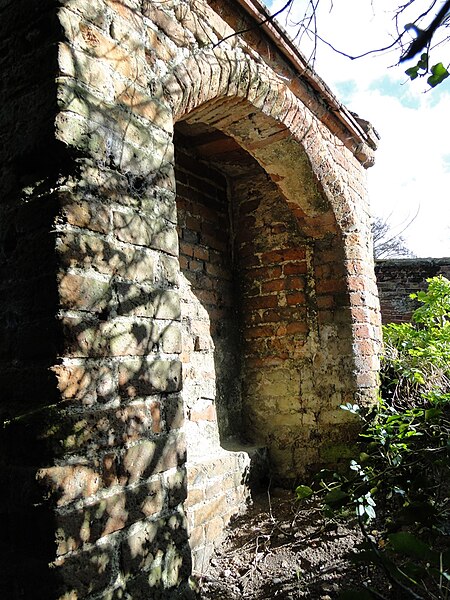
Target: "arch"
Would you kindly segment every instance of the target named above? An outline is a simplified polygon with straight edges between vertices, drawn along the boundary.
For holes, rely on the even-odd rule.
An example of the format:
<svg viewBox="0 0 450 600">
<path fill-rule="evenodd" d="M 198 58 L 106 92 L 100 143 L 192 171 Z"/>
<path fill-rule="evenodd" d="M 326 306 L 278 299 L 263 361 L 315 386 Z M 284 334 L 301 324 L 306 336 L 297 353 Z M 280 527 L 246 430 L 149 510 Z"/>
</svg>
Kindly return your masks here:
<svg viewBox="0 0 450 600">
<path fill-rule="evenodd" d="M 346 170 L 362 163 L 366 167 L 373 165 L 373 151 L 363 143 L 346 148 L 290 89 L 288 83 L 262 63 L 257 63 L 249 56 L 241 52 L 217 48 L 198 51 L 178 65 L 168 74 L 163 82 L 163 87 L 172 99 L 174 122 L 185 118 L 190 122 L 207 122 L 236 139 L 243 148 L 253 156 L 277 184 L 286 198 L 295 203 L 310 216 L 316 216 L 331 207 L 342 232 L 347 233 L 354 231 L 359 220 L 355 205 L 355 190 L 350 190 L 349 179 Z M 310 190 L 299 182 L 309 179 Z M 245 119 L 254 119 L 250 128 Z M 344 153 L 345 159 L 337 157 Z"/>
<path fill-rule="evenodd" d="M 339 141 L 293 92 L 281 78 L 240 50 L 213 49 L 197 52 L 175 67 L 162 83 L 167 95 L 171 97 L 174 120 L 192 127 L 204 124 L 222 132 L 252 156 L 276 187 L 306 244 L 304 254 L 305 271 L 301 290 L 291 290 L 304 298 L 306 335 L 297 354 L 286 352 L 289 369 L 281 368 L 283 353 L 253 356 L 253 362 L 245 359 L 244 389 L 249 401 L 244 401 L 244 420 L 252 440 L 268 446 L 279 478 L 293 479 L 308 469 L 341 461 L 345 445 L 355 432 L 355 422 L 339 411 L 339 405 L 357 400 L 372 402 L 376 384 L 372 367 L 365 362 L 373 352 L 373 346 L 361 357 L 362 327 L 371 328 L 370 313 L 377 306 L 374 282 L 364 281 L 365 265 L 371 261 L 368 217 L 361 171 L 361 148 L 352 151 Z M 286 376 L 289 380 L 289 393 L 298 397 L 282 420 L 264 418 L 255 405 L 267 389 L 285 385 Z M 276 399 L 272 394 L 267 401 L 276 408 Z M 272 248 L 274 261 L 281 255 Z M 365 161 L 372 160 L 368 149 Z"/>
</svg>

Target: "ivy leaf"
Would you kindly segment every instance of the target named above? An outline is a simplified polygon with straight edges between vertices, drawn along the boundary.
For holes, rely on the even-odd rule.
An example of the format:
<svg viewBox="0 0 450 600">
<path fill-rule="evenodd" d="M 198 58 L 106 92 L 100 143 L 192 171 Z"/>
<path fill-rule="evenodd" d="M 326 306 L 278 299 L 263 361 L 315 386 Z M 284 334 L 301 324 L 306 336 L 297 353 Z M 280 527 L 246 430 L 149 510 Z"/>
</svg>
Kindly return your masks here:
<svg viewBox="0 0 450 600">
<path fill-rule="evenodd" d="M 435 87 L 444 81 L 449 75 L 448 71 L 441 62 L 431 67 L 432 75 L 426 80 L 431 87 Z"/>
<path fill-rule="evenodd" d="M 425 420 L 428 421 L 434 420 L 442 415 L 442 410 L 438 408 L 434 407 L 431 408 L 426 410 L 425 411 Z"/>
<path fill-rule="evenodd" d="M 335 488 L 337 489 L 332 490 L 326 495 L 324 499 L 324 503 L 328 505 L 343 505 L 348 500 L 349 496 L 346 492 L 343 491 L 339 488 Z"/>
<path fill-rule="evenodd" d="M 295 490 L 297 497 L 298 500 L 302 500 L 308 498 L 313 495 L 313 490 L 308 486 L 304 485 L 300 485 Z"/>
<path fill-rule="evenodd" d="M 426 52 L 421 54 L 421 57 L 418 63 L 417 64 L 418 68 L 423 70 L 426 71 L 428 70 L 428 58 L 429 60 L 428 53 Z"/>
<path fill-rule="evenodd" d="M 416 79 L 419 75 L 419 71 L 425 71 L 421 75 L 424 75 L 428 69 L 428 53 L 423 53 L 420 59 L 417 64 L 413 67 L 408 68 L 404 73 L 409 76 L 411 80 Z"/>
<path fill-rule="evenodd" d="M 415 80 L 418 76 L 419 67 L 417 66 L 413 66 L 415 67 L 408 68 L 405 72 L 405 73 L 411 80 Z"/>
<path fill-rule="evenodd" d="M 414 558 L 425 559 L 430 556 L 430 549 L 428 545 L 418 538 L 408 532 L 392 533 L 388 537 L 390 543 L 394 551 L 401 554 Z"/>
</svg>

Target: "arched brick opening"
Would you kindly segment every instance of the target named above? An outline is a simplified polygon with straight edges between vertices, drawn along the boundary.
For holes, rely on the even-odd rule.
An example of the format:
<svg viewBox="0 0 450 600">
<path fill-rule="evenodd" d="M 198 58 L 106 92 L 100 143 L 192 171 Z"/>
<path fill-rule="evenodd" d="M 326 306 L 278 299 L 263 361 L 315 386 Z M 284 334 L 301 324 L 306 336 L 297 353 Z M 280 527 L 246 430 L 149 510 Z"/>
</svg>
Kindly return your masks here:
<svg viewBox="0 0 450 600">
<path fill-rule="evenodd" d="M 346 289 L 342 239 L 332 217 L 309 219 L 294 213 L 277 187 L 256 161 L 231 138 L 205 124 L 190 125 L 182 122 L 176 128 L 175 145 L 180 261 L 183 283 L 182 300 L 184 381 L 183 390 L 187 420 L 188 457 L 201 458 L 219 449 L 219 428 L 222 446 L 230 446 L 230 439 L 268 446 L 276 477 L 293 479 L 321 462 L 319 437 L 324 429 L 328 444 L 333 439 L 319 415 L 336 410 L 334 403 L 342 401 L 335 378 L 322 384 L 324 394 L 335 394 L 331 402 L 317 400 L 318 379 L 321 368 L 319 332 L 332 311 L 341 310 L 340 353 L 351 355 L 350 332 L 349 295 Z M 329 342 L 324 351 L 331 352 L 339 370 L 344 366 Z M 352 394 L 354 389 L 347 380 L 340 393 Z M 342 431 L 333 437 L 342 442 Z M 316 362 L 311 362 L 312 351 Z"/>
</svg>

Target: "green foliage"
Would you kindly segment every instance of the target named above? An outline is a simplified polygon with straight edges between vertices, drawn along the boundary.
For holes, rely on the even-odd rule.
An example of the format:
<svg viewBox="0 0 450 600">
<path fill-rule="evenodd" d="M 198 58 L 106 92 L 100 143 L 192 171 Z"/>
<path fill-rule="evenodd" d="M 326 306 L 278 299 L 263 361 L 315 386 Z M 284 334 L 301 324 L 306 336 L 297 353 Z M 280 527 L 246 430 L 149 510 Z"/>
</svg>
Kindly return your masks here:
<svg viewBox="0 0 450 600">
<path fill-rule="evenodd" d="M 385 349 L 381 374 L 383 398 L 391 399 L 391 403 L 413 400 L 417 403 L 430 402 L 434 405 L 446 400 L 450 391 L 450 281 L 441 276 L 428 280 L 428 292 L 421 291 L 410 296 L 422 304 L 413 314 L 411 323 L 385 325 L 383 329 Z"/>
<path fill-rule="evenodd" d="M 420 58 L 416 65 L 407 69 L 405 72 L 410 78 L 412 80 L 416 79 L 417 77 L 422 76 L 428 72 L 428 53 L 422 53 Z"/>
<path fill-rule="evenodd" d="M 302 500 L 308 498 L 314 494 L 313 490 L 308 486 L 304 485 L 300 485 L 295 489 L 296 495 L 298 500 Z"/>
<path fill-rule="evenodd" d="M 396 590 L 407 597 L 420 598 L 450 598 L 450 552 L 447 547 L 450 530 L 450 505 L 449 500 L 450 472 L 450 281 L 440 276 L 428 280 L 428 291 L 411 295 L 421 306 L 413 313 L 412 323 L 384 326 L 385 353 L 382 361 L 380 402 L 373 413 L 364 415 L 356 405 L 348 404 L 340 408 L 361 416 L 363 428 L 360 438 L 360 454 L 350 462 L 348 472 L 342 474 L 323 471 L 317 477 L 315 492 L 323 496 L 323 511 L 334 518 L 338 515 L 355 514 L 365 539 L 354 559 L 363 564 L 381 567 Z M 380 597 L 379 593 L 371 596 L 368 588 L 364 593 L 369 597 Z M 341 598 L 350 598 L 348 593 Z"/>
<path fill-rule="evenodd" d="M 424 52 L 415 66 L 408 68 L 405 72 L 408 77 L 412 80 L 429 75 L 426 82 L 433 88 L 443 82 L 449 75 L 447 68 L 440 62 L 430 67 L 429 64 L 429 57 L 428 52 Z"/>
</svg>

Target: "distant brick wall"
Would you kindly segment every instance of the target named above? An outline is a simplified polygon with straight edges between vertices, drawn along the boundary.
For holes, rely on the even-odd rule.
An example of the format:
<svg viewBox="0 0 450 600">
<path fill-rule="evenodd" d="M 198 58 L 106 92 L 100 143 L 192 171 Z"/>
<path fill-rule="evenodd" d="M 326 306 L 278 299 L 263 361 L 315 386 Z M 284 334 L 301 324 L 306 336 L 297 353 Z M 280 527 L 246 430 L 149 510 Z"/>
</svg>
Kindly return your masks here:
<svg viewBox="0 0 450 600">
<path fill-rule="evenodd" d="M 378 260 L 375 265 L 375 270 L 380 300 L 382 319 L 383 323 L 399 323 L 409 321 L 413 312 L 420 304 L 410 298 L 410 294 L 427 288 L 426 279 L 439 275 L 450 279 L 450 258 L 429 258 L 423 259 L 415 258 L 413 259 L 400 259 Z"/>
</svg>

